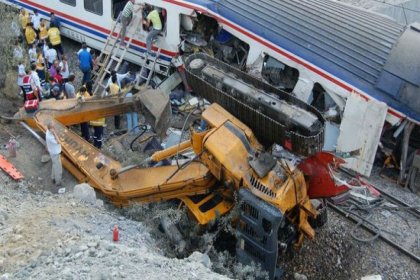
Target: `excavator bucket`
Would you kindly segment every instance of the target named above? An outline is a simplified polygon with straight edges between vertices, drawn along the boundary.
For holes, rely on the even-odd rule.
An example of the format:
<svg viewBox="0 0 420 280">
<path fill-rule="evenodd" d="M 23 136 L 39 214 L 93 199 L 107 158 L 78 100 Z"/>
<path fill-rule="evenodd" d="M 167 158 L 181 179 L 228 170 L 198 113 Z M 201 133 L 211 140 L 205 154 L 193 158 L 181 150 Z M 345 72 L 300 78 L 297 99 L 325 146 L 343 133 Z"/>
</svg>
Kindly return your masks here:
<svg viewBox="0 0 420 280">
<path fill-rule="evenodd" d="M 147 123 L 151 124 L 158 136 L 163 136 L 169 126 L 169 122 L 171 115 L 171 109 L 169 97 L 160 90 L 148 89 L 137 92 L 133 97 L 112 96 L 108 96 L 102 99 L 90 98 L 83 101 L 75 99 L 69 99 L 57 101 L 55 100 L 47 100 L 40 103 L 39 111 L 48 111 L 51 117 L 53 117 L 62 124 L 67 126 L 89 121 L 104 117 L 109 117 L 129 112 L 136 111 L 144 115 Z M 23 120 L 32 127 L 37 128 L 34 118 L 34 114 L 25 112 L 22 107 L 13 119 L 18 120 Z"/>
<path fill-rule="evenodd" d="M 136 94 L 135 101 L 141 101 L 139 102 L 134 102 L 135 104 L 139 104 L 141 108 L 137 108 L 137 111 L 139 111 L 145 116 L 146 122 L 152 124 L 155 131 L 158 136 L 163 136 L 168 128 L 170 123 L 170 119 L 172 114 L 171 111 L 169 96 L 165 94 L 160 90 L 147 89 Z"/>
</svg>

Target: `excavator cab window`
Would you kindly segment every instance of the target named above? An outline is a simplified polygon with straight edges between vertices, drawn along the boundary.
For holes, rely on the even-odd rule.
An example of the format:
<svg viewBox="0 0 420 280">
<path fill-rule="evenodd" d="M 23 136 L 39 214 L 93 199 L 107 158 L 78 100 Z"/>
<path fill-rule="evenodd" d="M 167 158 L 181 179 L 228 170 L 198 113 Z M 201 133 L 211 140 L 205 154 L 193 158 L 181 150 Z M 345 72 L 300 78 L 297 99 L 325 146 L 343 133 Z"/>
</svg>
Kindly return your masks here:
<svg viewBox="0 0 420 280">
<path fill-rule="evenodd" d="M 289 66 L 279 61 L 268 55 L 266 55 L 264 61 L 262 71 L 262 76 L 267 82 L 276 87 L 287 91 L 288 92 L 292 92 L 298 80 L 299 76 L 299 71 L 295 68 Z"/>
</svg>

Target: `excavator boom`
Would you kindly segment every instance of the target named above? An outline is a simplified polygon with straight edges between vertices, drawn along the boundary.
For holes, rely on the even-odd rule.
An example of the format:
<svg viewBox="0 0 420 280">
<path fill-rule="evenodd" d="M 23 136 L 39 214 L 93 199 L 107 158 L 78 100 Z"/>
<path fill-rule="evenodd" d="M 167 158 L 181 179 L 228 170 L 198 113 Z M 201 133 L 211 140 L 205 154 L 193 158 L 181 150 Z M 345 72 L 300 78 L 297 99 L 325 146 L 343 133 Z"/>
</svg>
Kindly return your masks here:
<svg viewBox="0 0 420 280">
<path fill-rule="evenodd" d="M 200 225 L 204 225 L 229 212 L 235 204 L 235 195 L 239 198 L 239 213 L 237 253 L 239 260 L 247 263 L 252 261 L 261 263 L 263 268 L 268 271 L 271 279 L 275 277 L 277 260 L 279 256 L 278 243 L 298 247 L 302 244 L 304 236 L 314 238 L 314 231 L 308 223 L 308 217 L 316 215 L 310 204 L 304 177 L 301 171 L 273 158 L 258 141 L 251 129 L 216 103 L 208 107 L 202 114 L 202 119 L 207 125 L 207 131 L 197 131 L 192 128 L 190 140 L 168 149 L 154 154 L 151 159 L 160 160 L 191 148 L 196 155 L 194 159 L 181 166 L 163 166 L 146 168 L 137 166 L 127 167 L 107 156 L 65 126 L 125 112 L 141 110 L 147 107 L 149 112 L 162 115 L 164 106 L 150 109 L 155 104 L 152 100 L 160 97 L 157 92 L 150 90 L 148 94 L 149 98 L 147 102 L 141 99 L 142 91 L 138 97 L 126 99 L 118 97 L 98 100 L 74 101 L 60 101 L 45 103 L 29 122 L 45 132 L 49 122 L 53 122 L 62 145 L 62 156 L 65 167 L 81 181 L 87 182 L 110 199 L 116 206 L 124 206 L 132 202 L 146 202 L 176 199 L 182 200 Z M 163 123 L 155 120 L 154 125 Z"/>
</svg>

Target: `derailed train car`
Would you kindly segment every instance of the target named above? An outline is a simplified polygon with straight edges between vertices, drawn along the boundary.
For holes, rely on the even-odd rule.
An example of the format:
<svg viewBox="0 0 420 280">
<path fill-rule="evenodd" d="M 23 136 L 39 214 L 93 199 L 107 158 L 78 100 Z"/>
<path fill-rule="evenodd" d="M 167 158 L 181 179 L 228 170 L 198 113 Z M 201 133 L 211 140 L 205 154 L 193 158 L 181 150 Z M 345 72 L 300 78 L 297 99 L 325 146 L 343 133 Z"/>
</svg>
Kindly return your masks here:
<svg viewBox="0 0 420 280">
<path fill-rule="evenodd" d="M 420 116 L 420 54 L 420 24 L 403 26 L 388 18 L 330 0 L 275 1 L 271 0 L 141 0 L 159 9 L 164 27 L 155 46 L 162 48 L 156 71 L 165 75 L 170 67 L 172 58 L 178 54 L 180 49 L 184 51 L 205 51 L 226 62 L 260 77 L 272 85 L 292 93 L 301 100 L 318 108 L 328 121 L 325 136 L 325 149 L 349 155 L 346 166 L 364 175 L 369 175 L 384 126 L 403 126 L 407 121 L 420 124 Z M 30 10 L 37 9 L 46 19 L 52 11 L 62 20 L 62 33 L 73 39 L 86 42 L 94 48 L 101 49 L 110 31 L 112 23 L 127 0 L 57 0 L 45 2 L 40 0 L 0 0 Z M 144 61 L 145 41 L 148 32 L 142 25 L 136 32 L 127 60 L 139 64 Z M 136 20 L 145 15 L 137 15 Z"/>
</svg>

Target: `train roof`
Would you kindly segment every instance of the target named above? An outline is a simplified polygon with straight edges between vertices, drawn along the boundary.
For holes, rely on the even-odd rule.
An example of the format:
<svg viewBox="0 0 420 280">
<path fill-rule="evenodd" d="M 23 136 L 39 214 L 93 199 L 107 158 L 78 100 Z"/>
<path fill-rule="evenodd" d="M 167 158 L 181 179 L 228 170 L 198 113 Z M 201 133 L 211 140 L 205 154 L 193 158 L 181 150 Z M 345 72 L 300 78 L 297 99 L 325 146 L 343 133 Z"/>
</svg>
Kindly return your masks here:
<svg viewBox="0 0 420 280">
<path fill-rule="evenodd" d="M 414 119 L 420 121 L 420 111 L 410 109 L 398 100 L 399 87 L 389 88 L 390 81 L 397 82 L 407 81 L 417 86 L 420 86 L 420 75 L 416 78 L 413 74 L 413 69 L 420 69 L 420 62 L 413 62 L 406 67 L 398 66 L 398 53 L 410 51 L 414 51 L 412 58 L 420 57 L 420 52 L 411 47 L 395 50 L 399 42 L 408 29 L 390 18 L 341 3 L 329 0 L 275 0 L 188 0 L 188 2 L 199 5 L 213 12 L 292 53 L 342 80 L 359 88 L 372 96 Z M 414 39 L 413 35 L 406 39 Z"/>
</svg>

